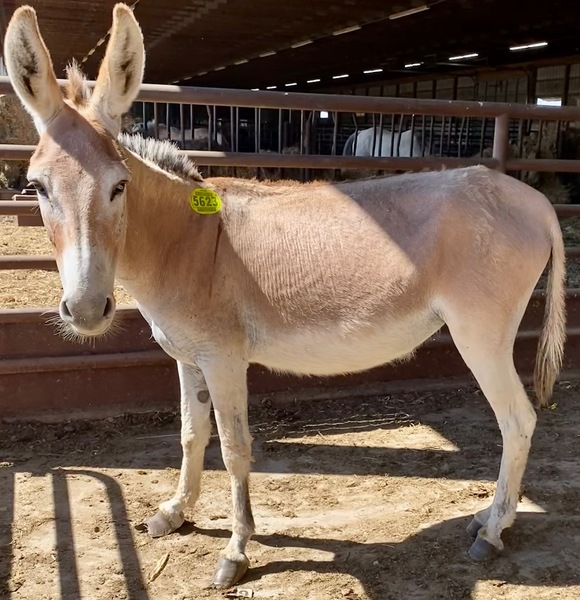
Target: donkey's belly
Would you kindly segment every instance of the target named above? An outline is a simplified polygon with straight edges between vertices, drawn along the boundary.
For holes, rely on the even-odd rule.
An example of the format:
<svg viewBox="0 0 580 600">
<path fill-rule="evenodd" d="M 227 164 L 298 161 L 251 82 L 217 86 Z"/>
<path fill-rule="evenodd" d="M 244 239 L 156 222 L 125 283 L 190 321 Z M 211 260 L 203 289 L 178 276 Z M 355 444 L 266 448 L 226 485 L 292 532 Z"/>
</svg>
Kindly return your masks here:
<svg viewBox="0 0 580 600">
<path fill-rule="evenodd" d="M 275 370 L 314 375 L 329 375 L 366 370 L 406 356 L 440 329 L 443 322 L 432 314 L 426 315 L 415 315 L 406 319 L 386 324 L 379 323 L 375 326 L 360 331 L 344 332 L 339 325 L 318 330 L 294 331 L 265 338 L 251 360 Z"/>
</svg>

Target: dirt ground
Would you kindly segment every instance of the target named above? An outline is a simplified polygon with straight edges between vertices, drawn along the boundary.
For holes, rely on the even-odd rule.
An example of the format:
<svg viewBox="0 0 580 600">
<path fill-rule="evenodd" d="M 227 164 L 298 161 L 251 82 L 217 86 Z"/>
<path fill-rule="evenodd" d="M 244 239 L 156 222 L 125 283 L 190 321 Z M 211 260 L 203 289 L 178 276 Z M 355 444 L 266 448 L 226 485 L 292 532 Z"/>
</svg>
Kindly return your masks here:
<svg viewBox="0 0 580 600">
<path fill-rule="evenodd" d="M 541 412 L 515 527 L 505 532 L 506 553 L 488 565 L 473 563 L 466 556 L 470 541 L 464 530 L 472 513 L 490 502 L 499 465 L 502 442 L 492 414 L 480 393 L 472 389 L 400 394 L 394 396 L 280 405 L 265 400 L 251 409 L 255 459 L 251 489 L 257 532 L 247 548 L 252 567 L 239 586 L 257 598 L 328 600 L 451 600 L 469 598 L 476 600 L 572 600 L 580 597 L 580 459 L 577 452 L 580 427 L 580 384 L 560 383 L 555 397 L 556 407 Z M 207 589 L 219 550 L 225 546 L 230 526 L 229 484 L 215 435 L 208 449 L 200 501 L 178 533 L 153 541 L 138 527 L 175 488 L 180 461 L 179 420 L 174 413 L 159 413 L 89 422 L 0 424 L 0 598 L 19 600 L 183 600 L 224 598 L 221 592 Z M 152 576 L 158 564 L 164 565 L 156 579 Z"/>
</svg>

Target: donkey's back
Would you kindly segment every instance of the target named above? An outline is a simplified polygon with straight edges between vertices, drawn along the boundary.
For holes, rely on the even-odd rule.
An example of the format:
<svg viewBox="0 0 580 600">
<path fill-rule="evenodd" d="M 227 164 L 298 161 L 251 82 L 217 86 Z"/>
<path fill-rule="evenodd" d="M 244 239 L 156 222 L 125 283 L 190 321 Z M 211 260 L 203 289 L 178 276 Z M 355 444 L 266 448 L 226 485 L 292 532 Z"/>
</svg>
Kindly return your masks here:
<svg viewBox="0 0 580 600">
<path fill-rule="evenodd" d="M 224 222 L 232 252 L 223 265 L 230 275 L 222 279 L 227 287 L 224 293 L 235 296 L 251 335 L 250 359 L 276 369 L 315 374 L 328 374 L 368 369 L 406 355 L 459 312 L 484 330 L 507 327 L 515 332 L 528 299 L 550 256 L 553 235 L 560 235 L 552 205 L 543 195 L 512 178 L 481 166 L 450 171 L 413 174 L 337 184 L 273 185 L 213 179 L 212 184 L 225 198 Z"/>
</svg>

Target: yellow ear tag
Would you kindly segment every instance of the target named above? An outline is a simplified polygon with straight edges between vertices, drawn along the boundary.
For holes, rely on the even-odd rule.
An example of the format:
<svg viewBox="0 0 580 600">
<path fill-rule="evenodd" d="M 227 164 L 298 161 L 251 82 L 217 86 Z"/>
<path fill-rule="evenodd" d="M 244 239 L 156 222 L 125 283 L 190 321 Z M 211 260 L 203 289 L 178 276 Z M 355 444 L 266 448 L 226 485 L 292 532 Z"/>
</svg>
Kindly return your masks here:
<svg viewBox="0 0 580 600">
<path fill-rule="evenodd" d="M 215 214 L 221 210 L 222 204 L 220 197 L 216 193 L 209 189 L 205 188 L 195 188 L 190 195 L 189 202 L 192 209 L 199 214 Z"/>
</svg>

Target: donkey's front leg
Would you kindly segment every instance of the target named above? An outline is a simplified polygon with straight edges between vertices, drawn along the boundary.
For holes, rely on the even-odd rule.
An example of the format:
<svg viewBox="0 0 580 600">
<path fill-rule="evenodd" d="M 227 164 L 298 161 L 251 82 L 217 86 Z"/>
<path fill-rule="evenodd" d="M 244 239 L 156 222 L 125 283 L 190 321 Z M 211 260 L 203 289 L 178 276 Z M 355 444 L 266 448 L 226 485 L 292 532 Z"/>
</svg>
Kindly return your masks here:
<svg viewBox="0 0 580 600">
<path fill-rule="evenodd" d="M 251 508 L 248 484 L 251 460 L 251 438 L 248 425 L 247 402 L 246 363 L 228 357 L 202 367 L 212 399 L 220 440 L 223 460 L 231 479 L 233 510 L 232 535 L 218 562 L 213 579 L 213 585 L 218 588 L 226 588 L 231 586 L 242 578 L 248 568 L 249 562 L 245 554 L 246 545 L 254 531 L 254 522 Z"/>
<path fill-rule="evenodd" d="M 203 467 L 203 460 L 204 452 L 210 437 L 210 422 L 209 418 L 211 405 L 209 393 L 201 370 L 194 366 L 177 362 L 181 391 L 181 441 L 183 454 L 179 480 L 177 488 L 173 498 L 161 504 L 157 513 L 146 521 L 147 530 L 152 537 L 160 537 L 168 534 L 179 528 L 184 522 L 183 510 L 186 506 L 193 507 L 199 496 L 201 471 Z"/>
</svg>

